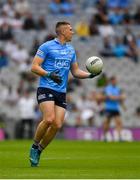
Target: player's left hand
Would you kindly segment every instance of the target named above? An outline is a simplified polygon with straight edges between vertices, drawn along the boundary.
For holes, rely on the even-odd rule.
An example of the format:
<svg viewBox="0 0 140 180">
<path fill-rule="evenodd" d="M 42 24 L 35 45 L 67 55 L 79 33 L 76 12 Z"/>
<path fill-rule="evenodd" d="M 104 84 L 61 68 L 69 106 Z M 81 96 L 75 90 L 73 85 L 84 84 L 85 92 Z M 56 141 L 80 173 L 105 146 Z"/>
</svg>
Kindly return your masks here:
<svg viewBox="0 0 140 180">
<path fill-rule="evenodd" d="M 95 74 L 91 74 L 90 73 L 89 78 L 93 78 L 101 74 L 102 72 L 101 70 L 99 73 Z"/>
</svg>

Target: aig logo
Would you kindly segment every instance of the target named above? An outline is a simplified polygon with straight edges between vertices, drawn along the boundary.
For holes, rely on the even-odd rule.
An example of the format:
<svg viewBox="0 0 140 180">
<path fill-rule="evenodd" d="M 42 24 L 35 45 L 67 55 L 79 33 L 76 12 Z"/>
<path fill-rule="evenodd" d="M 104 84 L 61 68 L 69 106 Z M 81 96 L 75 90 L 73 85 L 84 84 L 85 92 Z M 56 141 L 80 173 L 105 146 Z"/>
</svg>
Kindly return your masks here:
<svg viewBox="0 0 140 180">
<path fill-rule="evenodd" d="M 66 60 L 61 60 L 63 59 L 59 60 L 61 59 L 57 60 L 59 59 L 55 60 L 55 67 L 58 68 L 63 68 L 61 67 L 65 68 L 69 68 L 70 64 L 70 61 Z"/>
</svg>

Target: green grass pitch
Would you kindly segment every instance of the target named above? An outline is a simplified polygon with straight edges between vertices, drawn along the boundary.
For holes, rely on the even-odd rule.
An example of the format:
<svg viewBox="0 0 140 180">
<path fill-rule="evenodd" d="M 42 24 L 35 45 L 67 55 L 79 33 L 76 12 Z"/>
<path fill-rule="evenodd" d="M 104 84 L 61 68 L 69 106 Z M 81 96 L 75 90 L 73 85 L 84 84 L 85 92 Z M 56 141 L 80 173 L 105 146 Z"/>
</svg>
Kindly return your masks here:
<svg viewBox="0 0 140 180">
<path fill-rule="evenodd" d="M 140 178 L 140 142 L 133 142 L 111 143 L 88 141 L 72 141 L 58 140 L 54 140 L 42 154 L 39 167 L 31 167 L 28 159 L 29 153 L 29 149 L 31 145 L 32 141 L 20 140 L 16 140 L 14 141 L 6 141 L 0 142 L 0 178 L 2 179 L 6 178 L 17 179 L 43 179 L 41 178 L 48 179 L 86 179 L 90 178 L 92 179 L 96 178 L 96 179 L 100 178 L 109 179 L 109 178 L 122 179 Z"/>
</svg>

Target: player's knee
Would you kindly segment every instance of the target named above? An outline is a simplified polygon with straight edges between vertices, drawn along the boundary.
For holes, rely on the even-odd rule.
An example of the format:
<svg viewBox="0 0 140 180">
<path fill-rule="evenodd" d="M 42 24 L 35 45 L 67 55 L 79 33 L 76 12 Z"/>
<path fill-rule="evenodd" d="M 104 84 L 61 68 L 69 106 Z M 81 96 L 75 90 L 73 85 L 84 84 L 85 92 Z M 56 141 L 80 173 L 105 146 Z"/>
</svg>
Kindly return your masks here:
<svg viewBox="0 0 140 180">
<path fill-rule="evenodd" d="M 49 115 L 51 116 L 48 116 L 44 118 L 44 122 L 48 125 L 52 125 L 54 121 L 55 117 L 54 115 Z"/>
<path fill-rule="evenodd" d="M 120 127 L 122 126 L 122 122 L 121 121 L 117 123 L 117 126 Z"/>
<path fill-rule="evenodd" d="M 62 125 L 61 123 L 53 123 L 53 127 L 58 130 L 61 129 Z"/>
</svg>

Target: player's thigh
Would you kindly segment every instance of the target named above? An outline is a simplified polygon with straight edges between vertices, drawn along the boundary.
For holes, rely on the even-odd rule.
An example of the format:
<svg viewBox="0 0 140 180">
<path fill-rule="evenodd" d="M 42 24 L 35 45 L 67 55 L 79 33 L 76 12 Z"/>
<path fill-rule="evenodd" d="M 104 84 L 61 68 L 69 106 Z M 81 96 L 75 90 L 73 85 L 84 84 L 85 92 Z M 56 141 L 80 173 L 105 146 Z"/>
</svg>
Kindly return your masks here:
<svg viewBox="0 0 140 180">
<path fill-rule="evenodd" d="M 43 116 L 43 120 L 46 120 L 47 122 L 48 118 L 51 122 L 52 121 L 55 119 L 55 105 L 54 101 L 45 101 L 39 104 L 40 111 L 41 111 Z"/>
<path fill-rule="evenodd" d="M 122 121 L 120 115 L 118 115 L 114 117 L 115 122 L 116 126 L 122 126 Z"/>
<path fill-rule="evenodd" d="M 107 127 L 109 127 L 111 120 L 111 118 L 106 117 L 103 123 L 104 128 Z"/>
<path fill-rule="evenodd" d="M 64 108 L 60 106 L 55 105 L 55 119 L 54 124 L 57 128 L 61 128 L 62 125 L 64 121 L 65 113 L 66 112 L 65 108 Z"/>
<path fill-rule="evenodd" d="M 109 125 L 111 121 L 112 117 L 112 116 L 111 112 L 107 111 L 105 113 L 105 117 L 104 124 Z"/>
</svg>

